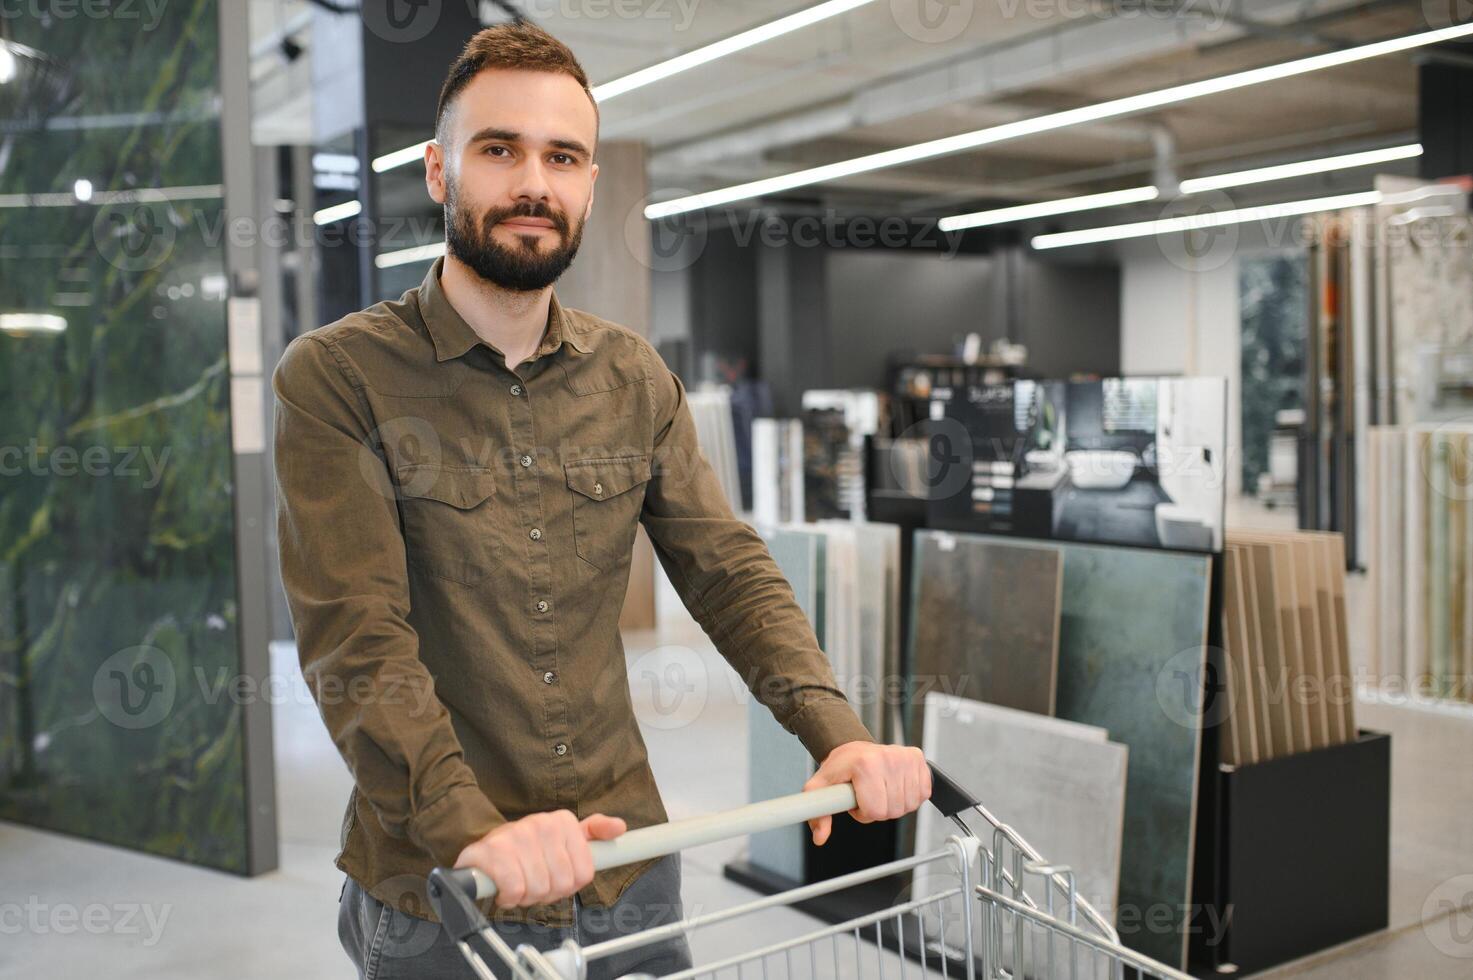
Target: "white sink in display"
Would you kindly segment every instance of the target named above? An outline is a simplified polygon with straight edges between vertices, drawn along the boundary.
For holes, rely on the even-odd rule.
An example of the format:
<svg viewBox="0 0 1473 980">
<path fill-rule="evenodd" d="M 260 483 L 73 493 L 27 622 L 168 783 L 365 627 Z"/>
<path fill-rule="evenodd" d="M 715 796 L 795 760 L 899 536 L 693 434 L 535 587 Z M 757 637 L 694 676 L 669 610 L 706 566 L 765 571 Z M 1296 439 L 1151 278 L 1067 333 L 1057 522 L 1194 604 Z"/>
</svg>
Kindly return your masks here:
<svg viewBox="0 0 1473 980">
<path fill-rule="evenodd" d="M 1184 506 L 1164 502 L 1157 505 L 1154 512 L 1156 528 L 1163 547 L 1176 549 L 1208 551 L 1213 549 L 1213 528 L 1200 514 Z"/>
<path fill-rule="evenodd" d="M 1138 457 L 1132 452 L 1120 450 L 1078 450 L 1065 453 L 1065 459 L 1073 486 L 1082 489 L 1121 489 L 1130 482 L 1138 462 Z"/>
</svg>

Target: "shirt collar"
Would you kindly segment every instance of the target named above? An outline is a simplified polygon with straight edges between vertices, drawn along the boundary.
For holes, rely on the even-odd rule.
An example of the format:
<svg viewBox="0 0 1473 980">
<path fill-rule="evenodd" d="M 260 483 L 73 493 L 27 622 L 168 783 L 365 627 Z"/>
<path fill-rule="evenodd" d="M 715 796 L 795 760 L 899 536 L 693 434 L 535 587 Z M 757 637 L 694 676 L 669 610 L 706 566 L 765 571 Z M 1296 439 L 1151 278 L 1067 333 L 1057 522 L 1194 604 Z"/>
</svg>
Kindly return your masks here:
<svg viewBox="0 0 1473 980">
<path fill-rule="evenodd" d="M 443 291 L 440 278 L 445 258 L 439 257 L 432 264 L 418 292 L 420 312 L 436 352 L 436 359 L 441 362 L 462 356 L 483 340 L 454 308 Z M 585 355 L 594 350 L 591 340 L 564 310 L 553 290 L 550 294 L 548 318 L 542 342 L 536 350 L 536 356 L 553 353 L 566 342 Z"/>
</svg>

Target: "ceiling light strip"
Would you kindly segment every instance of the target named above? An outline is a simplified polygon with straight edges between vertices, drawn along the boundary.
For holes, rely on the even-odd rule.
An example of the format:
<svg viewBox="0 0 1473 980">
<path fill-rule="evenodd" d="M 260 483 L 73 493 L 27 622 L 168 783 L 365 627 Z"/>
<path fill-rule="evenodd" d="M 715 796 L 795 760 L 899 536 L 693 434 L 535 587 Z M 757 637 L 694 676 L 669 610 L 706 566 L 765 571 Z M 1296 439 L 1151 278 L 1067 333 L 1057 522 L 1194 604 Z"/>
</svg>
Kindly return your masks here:
<svg viewBox="0 0 1473 980">
<path fill-rule="evenodd" d="M 649 205 L 644 216 L 652 220 L 924 160 L 1097 121 L 1121 117 L 1255 85 L 1285 79 L 1473 35 L 1473 24 L 1463 24 L 1330 52 L 1055 113 L 994 126 L 798 171 Z"/>
<path fill-rule="evenodd" d="M 1215 190 L 1374 165 L 1418 157 L 1424 152 L 1421 144 L 1405 145 L 1236 172 L 1191 179 L 1180 181 L 1181 194 L 1193 194 L 1211 190 Z"/>
<path fill-rule="evenodd" d="M 1030 241 L 1034 249 L 1042 250 L 1138 238 L 1296 216 L 1373 205 L 1382 202 L 1382 192 L 1372 191 L 1212 213 L 1206 213 L 1037 236 Z"/>
<path fill-rule="evenodd" d="M 1159 197 L 1159 191 L 1154 185 L 1123 190 L 976 212 L 942 218 L 938 223 L 939 231 L 946 232 L 1038 218 L 1151 201 Z"/>
</svg>

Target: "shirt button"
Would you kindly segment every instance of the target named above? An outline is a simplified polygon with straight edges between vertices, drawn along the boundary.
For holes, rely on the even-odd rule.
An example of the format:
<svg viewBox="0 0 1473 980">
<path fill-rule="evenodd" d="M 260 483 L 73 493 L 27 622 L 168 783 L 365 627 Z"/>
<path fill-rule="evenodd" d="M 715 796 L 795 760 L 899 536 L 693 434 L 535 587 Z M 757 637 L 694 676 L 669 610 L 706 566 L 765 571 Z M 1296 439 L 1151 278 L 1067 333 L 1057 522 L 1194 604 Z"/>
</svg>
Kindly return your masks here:
<svg viewBox="0 0 1473 980">
<path fill-rule="evenodd" d="M 568 751 L 567 746 L 563 743 L 559 743 L 554 746 L 554 751 L 556 755 L 561 756 L 565 755 Z"/>
<path fill-rule="evenodd" d="M 602 495 L 604 492 L 603 484 L 597 482 L 594 486 L 594 491 L 595 495 Z"/>
<path fill-rule="evenodd" d="M 536 604 L 536 608 L 538 612 L 547 612 L 550 607 L 548 602 L 545 600 L 539 600 Z"/>
<path fill-rule="evenodd" d="M 510 393 L 514 396 L 521 396 L 523 392 L 522 386 L 518 384 L 513 384 L 510 388 Z"/>
<path fill-rule="evenodd" d="M 533 458 L 529 455 L 523 455 L 520 459 L 520 463 L 524 468 L 532 466 Z"/>
<path fill-rule="evenodd" d="M 554 683 L 556 676 L 553 671 L 548 671 L 543 674 L 542 678 L 545 684 L 550 684 Z"/>
<path fill-rule="evenodd" d="M 533 528 L 529 533 L 530 538 L 535 541 L 540 540 L 542 536 L 542 532 L 540 528 Z"/>
</svg>

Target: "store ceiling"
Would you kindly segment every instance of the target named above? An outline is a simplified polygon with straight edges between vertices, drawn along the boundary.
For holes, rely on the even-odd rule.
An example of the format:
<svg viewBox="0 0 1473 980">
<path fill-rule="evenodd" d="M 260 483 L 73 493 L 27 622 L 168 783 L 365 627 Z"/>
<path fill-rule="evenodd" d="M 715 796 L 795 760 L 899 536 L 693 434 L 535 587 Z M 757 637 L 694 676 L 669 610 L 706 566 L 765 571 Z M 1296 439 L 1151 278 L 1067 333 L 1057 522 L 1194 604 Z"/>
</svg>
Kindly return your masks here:
<svg viewBox="0 0 1473 980">
<path fill-rule="evenodd" d="M 603 139 L 643 139 L 650 148 L 651 183 L 657 199 L 721 187 L 1006 122 L 1426 29 L 1438 2 L 1415 0 L 1106 0 L 1109 7 L 1142 11 L 1133 16 L 1106 16 L 1088 0 L 880 0 L 603 103 Z M 936 214 L 1091 193 L 1148 183 L 1164 151 L 1180 178 L 1409 142 L 1416 133 L 1416 51 L 1197 100 L 1134 117 L 1065 130 L 787 192 L 792 201 L 853 211 Z M 572 46 L 596 85 L 814 5 L 817 0 L 514 0 L 528 15 Z M 310 142 L 310 90 L 304 81 L 307 57 L 294 64 L 280 55 L 280 37 L 291 36 L 310 51 L 306 0 L 252 0 L 259 141 Z M 1370 179 L 1363 172 L 1318 179 L 1326 189 Z M 915 18 L 921 9 L 935 18 L 933 29 Z M 481 3 L 482 11 L 500 19 L 494 4 Z"/>
<path fill-rule="evenodd" d="M 1082 13 L 1083 0 L 957 0 L 948 7 L 930 0 L 876 3 L 606 103 L 603 138 L 639 138 L 650 142 L 653 186 L 687 192 L 729 185 L 992 125 L 1326 51 L 1340 46 L 1429 29 L 1426 8 L 1419 2 L 1220 0 L 1177 4 L 1184 12 L 1111 18 Z M 1192 102 L 1123 120 L 1063 131 L 789 192 L 792 197 L 834 207 L 922 212 L 1070 196 L 1148 182 L 1163 137 L 1181 177 L 1381 146 L 1411 138 L 1416 126 L 1416 70 L 1412 55 L 1399 55 Z M 612 30 L 549 18 L 545 25 L 574 45 L 596 83 L 807 6 L 809 2 L 705 3 L 688 30 L 679 33 L 639 21 L 629 28 L 640 44 L 611 43 Z M 906 34 L 896 14 L 918 3 L 939 11 L 969 8 L 971 21 L 951 40 L 923 43 Z M 1218 19 L 1228 7 L 1238 12 L 1233 19 Z"/>
</svg>

